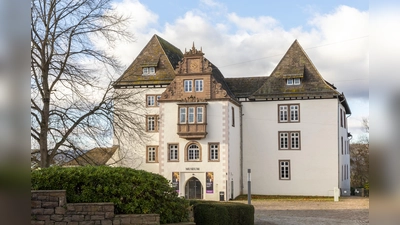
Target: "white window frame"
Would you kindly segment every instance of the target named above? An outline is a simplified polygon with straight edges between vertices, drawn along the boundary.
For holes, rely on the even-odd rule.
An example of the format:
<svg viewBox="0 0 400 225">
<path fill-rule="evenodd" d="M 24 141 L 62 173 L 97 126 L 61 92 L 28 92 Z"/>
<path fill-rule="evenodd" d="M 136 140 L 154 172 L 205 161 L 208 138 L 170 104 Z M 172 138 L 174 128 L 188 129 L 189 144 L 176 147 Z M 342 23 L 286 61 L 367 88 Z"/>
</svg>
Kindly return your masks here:
<svg viewBox="0 0 400 225">
<path fill-rule="evenodd" d="M 186 114 L 187 108 L 185 107 L 180 107 L 179 110 L 179 123 L 181 124 L 185 124 L 186 122 Z"/>
<path fill-rule="evenodd" d="M 152 107 L 156 105 L 156 97 L 153 95 L 147 95 L 147 102 L 146 100 L 147 104 L 145 104 L 149 107 Z"/>
<path fill-rule="evenodd" d="M 158 130 L 158 116 L 156 115 L 147 115 L 146 117 L 146 121 L 147 125 L 146 128 L 147 132 L 157 132 Z"/>
<path fill-rule="evenodd" d="M 156 163 L 157 161 L 157 146 L 147 146 L 147 153 L 146 151 L 147 155 L 146 162 L 151 163 Z"/>
<path fill-rule="evenodd" d="M 142 75 L 154 75 L 156 74 L 155 69 L 155 67 L 143 67 L 142 70 Z"/>
<path fill-rule="evenodd" d="M 287 85 L 293 85 L 293 80 L 294 79 L 291 78 L 287 79 Z"/>
<path fill-rule="evenodd" d="M 278 104 L 278 122 L 281 123 L 299 123 L 300 121 L 300 104 L 296 103 L 297 104 Z"/>
<path fill-rule="evenodd" d="M 301 83 L 301 79 L 299 78 L 294 78 L 293 81 L 293 85 L 300 85 Z"/>
<path fill-rule="evenodd" d="M 209 143 L 209 161 L 219 161 L 219 143 Z"/>
<path fill-rule="evenodd" d="M 195 80 L 195 91 L 198 92 L 203 92 L 203 80 L 201 79 L 202 80 L 198 79 L 200 80 Z"/>
<path fill-rule="evenodd" d="M 291 178 L 291 169 L 290 160 L 279 160 L 279 180 L 290 180 Z"/>
<path fill-rule="evenodd" d="M 199 123 L 203 123 L 203 117 L 204 107 L 197 107 L 196 110 L 197 111 L 196 118 L 196 122 Z"/>
<path fill-rule="evenodd" d="M 278 149 L 281 150 L 301 150 L 301 132 L 299 131 L 279 131 L 278 134 Z"/>
<path fill-rule="evenodd" d="M 188 153 L 187 151 L 187 160 L 190 161 L 200 161 L 200 147 L 196 144 L 190 144 L 187 149 Z"/>
<path fill-rule="evenodd" d="M 188 112 L 188 116 L 187 120 L 189 124 L 191 124 L 195 123 L 195 107 L 188 107 L 188 111 L 186 112 Z"/>
<path fill-rule="evenodd" d="M 169 161 L 179 161 L 179 145 L 177 144 L 170 144 L 168 145 L 169 155 Z"/>
<path fill-rule="evenodd" d="M 192 92 L 193 86 L 193 81 L 191 80 L 184 80 L 184 92 Z"/>
</svg>

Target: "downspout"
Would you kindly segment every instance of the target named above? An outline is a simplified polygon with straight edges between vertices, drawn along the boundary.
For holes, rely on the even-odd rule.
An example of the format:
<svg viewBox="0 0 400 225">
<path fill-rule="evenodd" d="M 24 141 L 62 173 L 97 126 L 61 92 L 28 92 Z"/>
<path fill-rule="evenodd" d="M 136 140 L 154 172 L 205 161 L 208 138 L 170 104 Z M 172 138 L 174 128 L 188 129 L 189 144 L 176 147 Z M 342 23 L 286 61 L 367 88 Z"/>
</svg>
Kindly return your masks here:
<svg viewBox="0 0 400 225">
<path fill-rule="evenodd" d="M 240 172 L 240 194 L 243 195 L 243 191 L 244 187 L 243 182 L 243 133 L 242 116 L 243 118 L 242 109 L 243 105 L 241 104 L 239 108 L 240 124 Z"/>
</svg>

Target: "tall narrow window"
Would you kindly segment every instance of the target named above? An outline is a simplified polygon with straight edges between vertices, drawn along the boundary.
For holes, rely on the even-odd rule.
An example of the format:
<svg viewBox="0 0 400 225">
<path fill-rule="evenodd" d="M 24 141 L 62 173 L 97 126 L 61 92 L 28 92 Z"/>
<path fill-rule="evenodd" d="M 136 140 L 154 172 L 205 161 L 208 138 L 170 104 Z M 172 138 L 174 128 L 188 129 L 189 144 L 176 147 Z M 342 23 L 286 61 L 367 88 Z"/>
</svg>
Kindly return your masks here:
<svg viewBox="0 0 400 225">
<path fill-rule="evenodd" d="M 147 106 L 155 106 L 155 96 L 151 95 L 148 95 L 147 98 Z"/>
<path fill-rule="evenodd" d="M 192 80 L 184 80 L 184 91 L 187 92 L 192 92 Z"/>
<path fill-rule="evenodd" d="M 279 118 L 280 122 L 287 122 L 288 120 L 288 106 L 286 105 L 280 105 L 279 108 Z"/>
<path fill-rule="evenodd" d="M 346 113 L 343 109 L 343 114 L 344 120 L 343 118 L 344 122 L 344 128 L 347 128 L 347 122 Z"/>
<path fill-rule="evenodd" d="M 234 107 L 231 107 L 232 113 L 232 127 L 235 127 L 235 116 Z"/>
<path fill-rule="evenodd" d="M 290 174 L 290 160 L 279 160 L 279 179 L 282 180 L 289 180 L 291 179 Z"/>
<path fill-rule="evenodd" d="M 159 100 L 161 97 L 162 96 L 158 95 L 156 97 L 157 102 L 157 106 L 159 106 Z"/>
<path fill-rule="evenodd" d="M 280 131 L 282 132 L 278 132 L 279 136 L 279 150 L 300 150 L 301 148 L 301 138 L 300 131 Z"/>
<path fill-rule="evenodd" d="M 168 145 L 169 151 L 169 161 L 179 161 L 178 154 L 179 154 L 178 149 L 178 145 L 176 144 L 170 144 Z"/>
<path fill-rule="evenodd" d="M 217 143 L 210 143 L 209 146 L 209 161 L 219 161 L 219 144 Z"/>
<path fill-rule="evenodd" d="M 146 162 L 151 163 L 157 162 L 158 161 L 157 156 L 157 151 L 158 147 L 156 146 L 147 146 L 147 155 Z"/>
<path fill-rule="evenodd" d="M 194 113 L 195 115 L 194 111 L 194 107 L 189 107 L 188 110 L 188 123 L 194 123 Z"/>
<path fill-rule="evenodd" d="M 281 132 L 280 135 L 280 149 L 288 149 L 288 133 L 286 132 Z"/>
<path fill-rule="evenodd" d="M 340 109 L 340 126 L 343 127 L 343 116 L 342 109 Z"/>
<path fill-rule="evenodd" d="M 297 105 L 290 105 L 290 120 L 291 122 L 295 122 L 299 120 L 298 111 L 299 106 Z"/>
<path fill-rule="evenodd" d="M 156 115 L 147 115 L 146 118 L 147 123 L 146 124 L 146 130 L 149 132 L 157 132 L 158 130 L 158 116 Z"/>
<path fill-rule="evenodd" d="M 198 92 L 202 92 L 203 90 L 203 80 L 195 80 L 195 91 Z"/>
<path fill-rule="evenodd" d="M 186 123 L 186 108 L 180 108 L 180 114 L 179 119 L 180 117 L 180 122 L 181 124 Z"/>
<path fill-rule="evenodd" d="M 290 133 L 291 137 L 291 149 L 299 149 L 300 147 L 300 137 L 299 132 L 292 132 Z"/>
<path fill-rule="evenodd" d="M 344 145 L 343 141 L 343 137 L 341 137 L 341 152 L 343 156 L 344 152 L 344 148 L 343 150 Z"/>
<path fill-rule="evenodd" d="M 278 122 L 282 123 L 293 122 L 300 122 L 300 105 L 298 104 L 279 104 L 278 107 Z"/>
<path fill-rule="evenodd" d="M 197 107 L 197 123 L 203 123 L 203 107 Z"/>
</svg>

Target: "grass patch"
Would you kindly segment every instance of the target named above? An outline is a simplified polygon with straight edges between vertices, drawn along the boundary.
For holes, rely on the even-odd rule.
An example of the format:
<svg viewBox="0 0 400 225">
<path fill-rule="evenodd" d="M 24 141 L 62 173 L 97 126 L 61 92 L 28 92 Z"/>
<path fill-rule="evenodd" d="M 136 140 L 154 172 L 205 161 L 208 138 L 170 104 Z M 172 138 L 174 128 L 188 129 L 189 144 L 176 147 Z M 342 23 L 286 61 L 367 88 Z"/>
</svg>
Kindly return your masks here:
<svg viewBox="0 0 400 225">
<path fill-rule="evenodd" d="M 251 199 L 252 201 L 255 200 L 303 200 L 322 201 L 332 201 L 333 199 L 333 197 L 318 196 L 292 196 L 272 195 L 251 195 Z M 247 200 L 247 195 L 240 195 L 233 200 Z"/>
</svg>

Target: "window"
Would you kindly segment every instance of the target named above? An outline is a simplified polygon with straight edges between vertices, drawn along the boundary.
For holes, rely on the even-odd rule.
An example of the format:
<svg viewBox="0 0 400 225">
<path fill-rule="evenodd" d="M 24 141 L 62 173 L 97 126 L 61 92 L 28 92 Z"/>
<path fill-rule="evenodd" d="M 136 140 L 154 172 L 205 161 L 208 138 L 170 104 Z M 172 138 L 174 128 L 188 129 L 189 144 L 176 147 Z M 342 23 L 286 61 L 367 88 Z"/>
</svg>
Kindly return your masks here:
<svg viewBox="0 0 400 225">
<path fill-rule="evenodd" d="M 278 132 L 279 140 L 279 150 L 300 150 L 301 148 L 300 135 L 300 131 L 285 131 L 281 132 Z"/>
<path fill-rule="evenodd" d="M 340 109 L 340 126 L 343 127 L 343 116 L 342 109 Z"/>
<path fill-rule="evenodd" d="M 341 137 L 341 152 L 342 156 L 344 153 L 344 149 L 342 148 L 344 148 L 343 137 Z"/>
<path fill-rule="evenodd" d="M 203 107 L 197 107 L 197 123 L 203 123 Z"/>
<path fill-rule="evenodd" d="M 184 91 L 187 92 L 192 92 L 192 80 L 184 80 Z"/>
<path fill-rule="evenodd" d="M 283 104 L 279 104 L 278 107 L 278 119 L 280 123 L 295 122 L 300 122 L 300 105 L 298 104 L 289 104 L 285 105 Z"/>
<path fill-rule="evenodd" d="M 290 160 L 279 160 L 279 179 L 282 180 L 290 180 Z"/>
<path fill-rule="evenodd" d="M 209 143 L 209 161 L 219 161 L 219 144 L 217 143 Z"/>
<path fill-rule="evenodd" d="M 147 146 L 146 155 L 147 156 L 146 158 L 146 162 L 149 163 L 154 163 L 158 162 L 158 155 L 157 150 L 158 152 L 158 146 Z"/>
<path fill-rule="evenodd" d="M 198 92 L 202 92 L 203 90 L 203 80 L 195 80 L 195 91 Z"/>
<path fill-rule="evenodd" d="M 143 67 L 142 70 L 142 75 L 155 75 L 155 67 Z"/>
<path fill-rule="evenodd" d="M 188 124 L 200 123 L 204 123 L 204 106 L 189 106 L 191 107 L 180 106 L 179 109 L 179 123 L 181 124 L 190 123 Z M 187 115 L 186 113 L 187 111 Z"/>
<path fill-rule="evenodd" d="M 154 107 L 159 106 L 159 102 L 158 101 L 161 97 L 161 95 L 146 95 L 146 107 Z"/>
<path fill-rule="evenodd" d="M 289 78 L 291 79 L 287 79 L 287 85 L 300 85 L 301 83 L 301 82 L 300 78 Z"/>
<path fill-rule="evenodd" d="M 347 121 L 345 120 L 347 120 L 346 116 L 346 112 L 347 111 L 343 110 L 343 116 L 344 120 L 343 118 L 344 124 L 344 128 L 347 128 Z"/>
<path fill-rule="evenodd" d="M 200 153 L 200 149 L 198 144 L 193 143 L 191 144 L 187 147 L 187 161 L 201 161 Z"/>
<path fill-rule="evenodd" d="M 194 123 L 194 115 L 195 117 L 194 113 L 195 115 L 194 111 L 194 107 L 189 107 L 188 110 L 188 123 Z"/>
<path fill-rule="evenodd" d="M 179 161 L 179 155 L 178 144 L 169 144 L 168 147 L 169 150 L 168 155 L 168 160 L 171 161 Z"/>
<path fill-rule="evenodd" d="M 234 107 L 231 107 L 232 113 L 232 127 L 235 127 L 235 116 Z"/>
<path fill-rule="evenodd" d="M 149 132 L 157 132 L 158 130 L 158 116 L 156 115 L 147 115 L 146 118 L 146 131 Z"/>
</svg>

